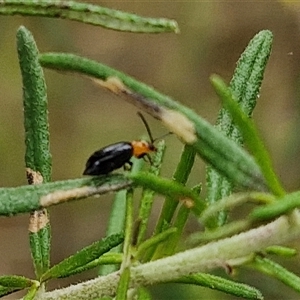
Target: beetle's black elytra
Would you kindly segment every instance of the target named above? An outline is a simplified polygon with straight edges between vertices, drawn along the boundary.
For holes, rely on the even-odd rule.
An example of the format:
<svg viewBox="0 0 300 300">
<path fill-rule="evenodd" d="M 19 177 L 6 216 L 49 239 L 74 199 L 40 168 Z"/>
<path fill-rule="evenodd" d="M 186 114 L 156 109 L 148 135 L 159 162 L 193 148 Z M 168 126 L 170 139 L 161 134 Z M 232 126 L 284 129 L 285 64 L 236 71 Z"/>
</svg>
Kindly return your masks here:
<svg viewBox="0 0 300 300">
<path fill-rule="evenodd" d="M 91 155 L 87 161 L 85 169 L 82 175 L 104 175 L 109 173 L 116 169 L 120 168 L 127 163 L 131 165 L 130 159 L 133 155 L 138 158 L 142 158 L 147 155 L 151 152 L 155 152 L 156 150 L 155 146 L 153 145 L 154 141 L 151 134 L 150 129 L 143 115 L 139 114 L 146 128 L 151 141 L 150 143 L 145 141 L 120 142 L 113 144 L 109 145 L 95 152 Z"/>
</svg>

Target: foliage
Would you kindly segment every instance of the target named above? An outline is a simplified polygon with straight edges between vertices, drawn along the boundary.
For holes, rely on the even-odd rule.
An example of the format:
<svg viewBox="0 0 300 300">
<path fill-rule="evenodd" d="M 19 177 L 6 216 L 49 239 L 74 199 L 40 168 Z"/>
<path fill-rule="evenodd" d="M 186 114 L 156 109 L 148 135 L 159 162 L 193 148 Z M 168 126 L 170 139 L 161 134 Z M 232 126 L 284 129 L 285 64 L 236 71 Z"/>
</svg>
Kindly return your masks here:
<svg viewBox="0 0 300 300">
<path fill-rule="evenodd" d="M 270 157 L 251 118 L 260 90 L 267 62 L 271 51 L 273 36 L 269 30 L 262 30 L 253 38 L 240 58 L 229 86 L 217 75 L 211 75 L 211 82 L 223 105 L 216 126 L 211 125 L 191 109 L 131 77 L 119 71 L 98 62 L 69 53 L 39 53 L 33 35 L 22 25 L 17 32 L 17 47 L 23 84 L 25 143 L 26 147 L 25 158 L 28 186 L 0 189 L 0 215 L 10 217 L 23 213 L 30 213 L 30 247 L 36 275 L 36 280 L 14 275 L 0 276 L 0 295 L 4 296 L 18 290 L 29 289 L 24 299 L 95 299 L 111 297 L 126 299 L 135 296 L 139 299 L 152 299 L 146 288 L 151 285 L 161 283 L 179 283 L 199 285 L 248 299 L 263 299 L 263 292 L 249 285 L 207 273 L 219 267 L 225 267 L 230 273 L 235 268 L 245 267 L 252 268 L 278 279 L 295 290 L 300 291 L 299 277 L 268 257 L 273 254 L 289 257 L 295 254 L 294 250 L 281 245 L 297 238 L 300 232 L 300 217 L 297 209 L 300 205 L 299 192 L 286 193 L 273 169 Z M 158 120 L 183 142 L 183 151 L 172 179 L 160 177 L 160 169 L 164 159 L 165 143 L 161 140 L 157 145 L 157 151 L 151 159 L 151 167 L 145 172 L 141 161 L 135 160 L 131 171 L 79 179 L 51 182 L 51 156 L 50 151 L 46 85 L 42 67 L 61 71 L 76 72 L 90 77 L 100 86 L 107 89 Z M 85 247 L 56 265 L 50 266 L 51 235 L 48 208 L 68 201 L 83 199 L 92 195 L 100 195 L 109 192 L 116 192 L 106 237 Z M 170 32 L 180 32 L 174 20 L 147 18 L 94 5 L 72 2 L 9 0 L 1 0 L 0 5 L 0 15 L 22 15 L 64 18 L 116 30 L 145 33 Z M 62 289 L 46 292 L 46 285 L 49 280 L 73 275 L 92 268 L 99 268 L 99 277 Z M 207 163 L 206 198 L 201 194 L 201 184 L 191 188 L 186 184 L 197 154 Z M 164 204 L 152 236 L 148 238 L 146 233 L 155 193 L 164 196 Z M 192 234 L 186 239 L 191 248 L 183 252 L 178 249 L 186 223 L 192 214 L 205 229 Z M 233 208 L 250 202 L 256 205 L 245 218 L 237 221 L 230 220 L 230 212 Z M 134 211 L 133 198 L 134 191 L 139 187 L 143 189 L 136 220 Z M 245 143 L 249 152 L 242 147 Z"/>
</svg>

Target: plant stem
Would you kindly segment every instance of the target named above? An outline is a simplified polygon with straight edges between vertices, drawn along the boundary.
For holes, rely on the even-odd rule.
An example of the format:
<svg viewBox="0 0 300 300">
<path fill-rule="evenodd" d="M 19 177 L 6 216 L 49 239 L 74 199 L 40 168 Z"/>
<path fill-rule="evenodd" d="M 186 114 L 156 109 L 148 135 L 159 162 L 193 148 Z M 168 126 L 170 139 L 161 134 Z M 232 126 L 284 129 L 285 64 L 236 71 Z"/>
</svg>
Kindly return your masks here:
<svg viewBox="0 0 300 300">
<path fill-rule="evenodd" d="M 283 216 L 268 224 L 228 238 L 204 245 L 204 246 L 179 253 L 172 256 L 154 261 L 131 268 L 131 287 L 142 285 L 146 286 L 161 282 L 171 281 L 179 278 L 185 275 L 208 271 L 220 267 L 229 260 L 243 257 L 255 252 L 261 251 L 267 247 L 276 244 L 280 244 L 291 241 L 299 236 L 300 232 L 300 217 L 299 213 L 291 217 Z M 67 296 L 69 300 L 77 299 L 88 299 L 92 295 L 99 298 L 105 295 L 114 295 L 116 290 L 119 273 L 113 273 L 104 277 L 96 278 L 96 279 L 63 289 L 47 293 L 40 300 L 60 300 Z M 82 296 L 80 298 L 75 297 Z"/>
</svg>

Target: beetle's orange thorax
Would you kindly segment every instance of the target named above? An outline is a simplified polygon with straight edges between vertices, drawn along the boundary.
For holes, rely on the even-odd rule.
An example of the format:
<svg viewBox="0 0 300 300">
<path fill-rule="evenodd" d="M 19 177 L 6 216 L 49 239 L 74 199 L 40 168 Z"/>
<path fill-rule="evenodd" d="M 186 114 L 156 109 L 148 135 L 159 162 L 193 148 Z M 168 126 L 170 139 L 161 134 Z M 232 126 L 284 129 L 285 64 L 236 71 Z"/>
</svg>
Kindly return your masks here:
<svg viewBox="0 0 300 300">
<path fill-rule="evenodd" d="M 156 151 L 156 149 L 154 145 L 145 141 L 132 141 L 131 143 L 133 150 L 133 156 L 138 157 L 136 158 L 141 158 L 147 154 L 151 152 Z"/>
</svg>

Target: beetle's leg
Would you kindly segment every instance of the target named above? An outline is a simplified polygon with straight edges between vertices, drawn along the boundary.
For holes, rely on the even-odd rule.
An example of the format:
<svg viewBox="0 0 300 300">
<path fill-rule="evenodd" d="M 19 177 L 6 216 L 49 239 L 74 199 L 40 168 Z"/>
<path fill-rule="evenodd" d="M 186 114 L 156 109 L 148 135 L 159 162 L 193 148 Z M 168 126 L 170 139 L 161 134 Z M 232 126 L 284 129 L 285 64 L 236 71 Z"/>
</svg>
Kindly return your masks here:
<svg viewBox="0 0 300 300">
<path fill-rule="evenodd" d="M 144 155 L 143 158 L 146 162 L 149 162 L 152 166 L 152 161 L 151 157 L 148 153 Z"/>
<path fill-rule="evenodd" d="M 133 168 L 132 167 L 133 163 L 131 161 L 127 161 L 124 165 L 124 170 L 129 171 Z"/>
</svg>

